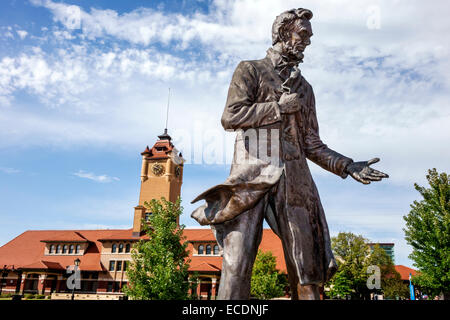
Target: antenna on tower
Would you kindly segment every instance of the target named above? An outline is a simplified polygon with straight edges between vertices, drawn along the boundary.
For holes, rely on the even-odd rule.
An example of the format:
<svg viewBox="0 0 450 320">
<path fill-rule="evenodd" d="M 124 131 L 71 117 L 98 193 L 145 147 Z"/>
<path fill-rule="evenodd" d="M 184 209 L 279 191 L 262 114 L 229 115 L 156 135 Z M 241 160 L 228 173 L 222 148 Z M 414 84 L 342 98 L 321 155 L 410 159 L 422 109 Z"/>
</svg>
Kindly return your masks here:
<svg viewBox="0 0 450 320">
<path fill-rule="evenodd" d="M 166 120 L 164 132 L 162 135 L 161 135 L 157 137 L 161 139 L 159 140 L 171 140 L 171 137 L 169 136 L 167 131 L 168 125 L 169 108 L 170 102 L 170 89 L 169 87 L 168 94 L 168 98 L 166 112 Z"/>
<path fill-rule="evenodd" d="M 165 131 L 167 131 L 168 125 L 169 108 L 170 102 L 170 88 L 169 86 L 168 93 L 168 98 L 167 105 L 166 114 L 166 118 Z"/>
</svg>

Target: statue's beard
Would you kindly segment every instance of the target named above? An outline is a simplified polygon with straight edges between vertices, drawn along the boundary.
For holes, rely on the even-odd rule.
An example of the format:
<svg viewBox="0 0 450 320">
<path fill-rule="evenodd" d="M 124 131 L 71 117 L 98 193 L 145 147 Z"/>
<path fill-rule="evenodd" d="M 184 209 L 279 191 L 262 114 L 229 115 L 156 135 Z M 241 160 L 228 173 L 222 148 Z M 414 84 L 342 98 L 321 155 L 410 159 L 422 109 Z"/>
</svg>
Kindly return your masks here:
<svg viewBox="0 0 450 320">
<path fill-rule="evenodd" d="M 293 45 L 289 43 L 284 43 L 283 48 L 283 55 L 287 57 L 291 62 L 299 63 L 303 62 L 304 54 L 303 55 L 304 48 L 301 44 Z"/>
</svg>

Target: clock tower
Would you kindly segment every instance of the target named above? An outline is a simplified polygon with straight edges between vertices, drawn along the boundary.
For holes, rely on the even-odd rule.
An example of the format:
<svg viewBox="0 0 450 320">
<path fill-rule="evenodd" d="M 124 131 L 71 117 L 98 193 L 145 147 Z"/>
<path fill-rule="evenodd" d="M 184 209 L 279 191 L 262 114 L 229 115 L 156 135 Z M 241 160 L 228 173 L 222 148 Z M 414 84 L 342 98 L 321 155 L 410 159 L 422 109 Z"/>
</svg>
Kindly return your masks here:
<svg viewBox="0 0 450 320">
<path fill-rule="evenodd" d="M 144 203 L 153 199 L 161 199 L 162 197 L 174 203 L 180 195 L 182 182 L 183 168 L 183 164 L 184 160 L 181 155 L 171 142 L 171 138 L 165 129 L 163 134 L 157 137 L 159 138 L 152 148 L 147 147 L 142 153 L 141 186 L 140 190 L 139 203 L 134 209 L 133 235 L 137 236 L 141 235 L 142 229 L 142 219 L 145 219 L 151 213 L 148 209 L 144 207 Z"/>
</svg>

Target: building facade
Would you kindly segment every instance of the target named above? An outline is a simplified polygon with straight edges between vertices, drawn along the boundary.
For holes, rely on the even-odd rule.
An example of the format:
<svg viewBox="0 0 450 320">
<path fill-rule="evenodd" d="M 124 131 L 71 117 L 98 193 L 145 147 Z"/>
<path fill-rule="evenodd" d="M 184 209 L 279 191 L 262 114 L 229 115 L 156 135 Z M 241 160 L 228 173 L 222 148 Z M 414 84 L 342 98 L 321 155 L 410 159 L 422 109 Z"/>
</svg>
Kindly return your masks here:
<svg viewBox="0 0 450 320">
<path fill-rule="evenodd" d="M 395 261 L 394 248 L 395 244 L 393 243 L 369 243 L 369 246 L 372 251 L 375 245 L 377 245 L 386 252 L 386 253 L 391 259 L 393 264 L 394 263 L 395 265 Z"/>
</svg>

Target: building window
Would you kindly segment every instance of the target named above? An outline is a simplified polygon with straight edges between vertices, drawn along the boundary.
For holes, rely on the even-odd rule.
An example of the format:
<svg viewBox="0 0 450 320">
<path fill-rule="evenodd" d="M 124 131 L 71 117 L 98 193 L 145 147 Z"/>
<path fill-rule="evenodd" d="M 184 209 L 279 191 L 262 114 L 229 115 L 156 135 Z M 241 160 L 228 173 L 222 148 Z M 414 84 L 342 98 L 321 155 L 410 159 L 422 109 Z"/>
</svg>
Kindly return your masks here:
<svg viewBox="0 0 450 320">
<path fill-rule="evenodd" d="M 199 245 L 198 248 L 198 254 L 201 255 L 204 253 L 204 246 L 203 245 Z"/>
<path fill-rule="evenodd" d="M 127 244 L 126 244 L 125 248 L 125 252 L 128 253 L 130 252 L 131 245 L 129 243 Z"/>
<path fill-rule="evenodd" d="M 75 252 L 77 255 L 81 250 L 81 245 L 77 244 L 79 245 L 76 245 Z"/>
<path fill-rule="evenodd" d="M 108 282 L 107 288 L 107 292 L 112 292 L 113 290 L 113 282 Z"/>
<path fill-rule="evenodd" d="M 123 243 L 120 243 L 119 246 L 118 252 L 121 253 L 123 252 L 124 247 Z"/>
<path fill-rule="evenodd" d="M 122 271 L 122 261 L 117 261 L 117 271 Z"/>
<path fill-rule="evenodd" d="M 49 254 L 53 254 L 54 252 L 54 248 L 56 247 L 52 244 L 51 246 L 50 244 L 49 250 Z"/>
<path fill-rule="evenodd" d="M 56 250 L 56 254 L 59 254 L 61 251 L 61 245 L 57 245 Z"/>
<path fill-rule="evenodd" d="M 69 254 L 73 254 L 74 252 L 74 245 L 70 245 L 69 248 Z"/>
<path fill-rule="evenodd" d="M 109 271 L 114 271 L 115 269 L 115 261 L 110 261 L 109 266 Z"/>
<path fill-rule="evenodd" d="M 67 253 L 68 247 L 67 245 L 63 245 L 62 254 L 66 254 Z"/>
<path fill-rule="evenodd" d="M 129 261 L 124 261 L 124 263 L 123 270 L 126 271 L 127 270 L 129 265 Z"/>
<path fill-rule="evenodd" d="M 115 242 L 112 246 L 112 250 L 111 251 L 112 253 L 116 253 L 117 249 L 117 245 Z"/>
<path fill-rule="evenodd" d="M 218 245 L 214 245 L 213 250 L 214 255 L 219 255 L 219 246 Z"/>
<path fill-rule="evenodd" d="M 207 245 L 206 248 L 206 255 L 210 255 L 211 253 L 211 245 Z"/>
<path fill-rule="evenodd" d="M 151 212 L 146 212 L 145 215 L 145 221 L 149 221 L 150 215 L 151 217 Z"/>
</svg>

